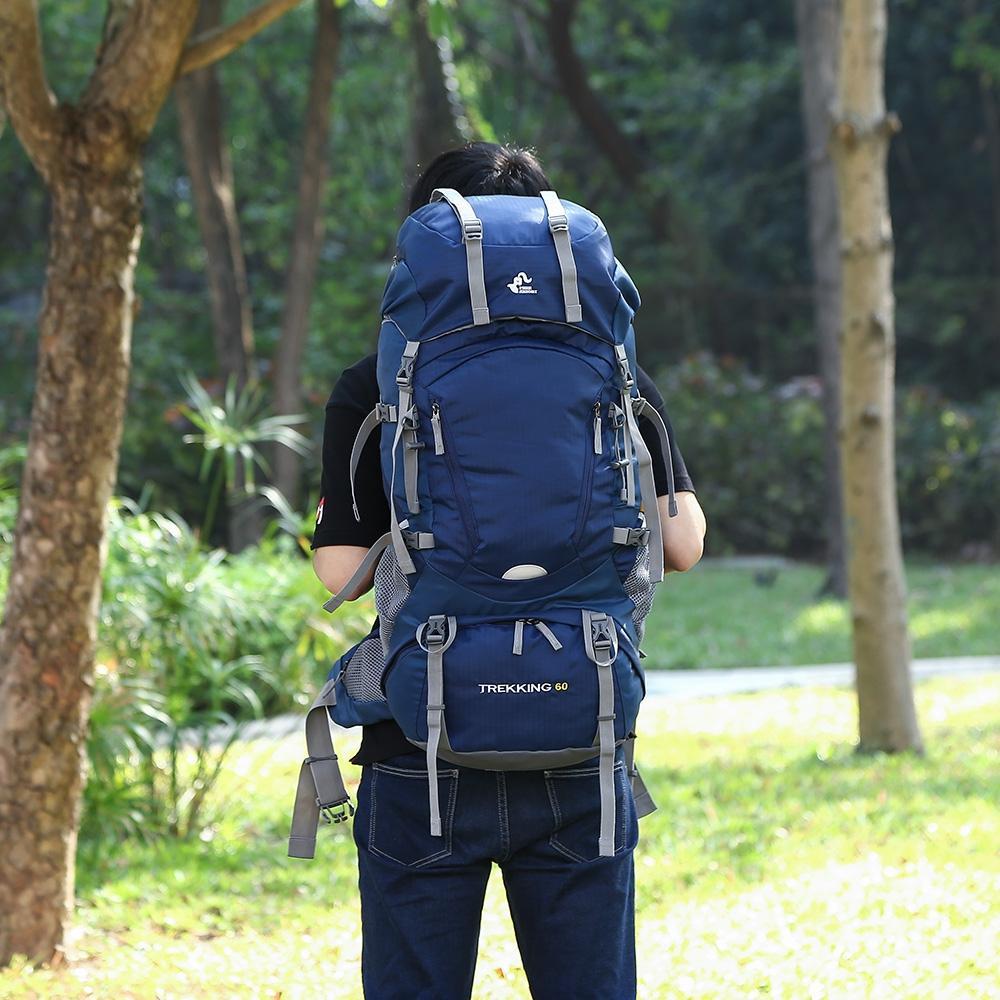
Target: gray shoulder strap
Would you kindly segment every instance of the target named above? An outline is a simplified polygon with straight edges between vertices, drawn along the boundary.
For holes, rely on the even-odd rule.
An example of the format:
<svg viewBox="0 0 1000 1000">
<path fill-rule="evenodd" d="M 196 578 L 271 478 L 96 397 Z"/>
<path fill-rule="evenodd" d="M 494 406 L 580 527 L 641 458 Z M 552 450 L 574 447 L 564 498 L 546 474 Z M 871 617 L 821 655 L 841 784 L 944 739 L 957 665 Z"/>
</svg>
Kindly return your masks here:
<svg viewBox="0 0 1000 1000">
<path fill-rule="evenodd" d="M 328 822 L 340 822 L 347 819 L 354 811 L 345 788 L 332 743 L 328 707 L 336 704 L 335 678 L 329 678 L 306 715 L 306 739 L 308 756 L 301 763 L 289 838 L 288 857 L 310 859 L 314 857 L 317 827 L 321 813 Z"/>
<path fill-rule="evenodd" d="M 579 297 L 577 273 L 566 212 L 555 191 L 547 190 L 540 192 L 547 212 L 549 228 L 552 235 L 557 254 L 562 277 L 562 283 L 567 323 L 577 323 L 582 321 L 582 309 Z"/>
<path fill-rule="evenodd" d="M 355 572 L 342 589 L 326 601 L 323 605 L 324 609 L 330 612 L 337 610 L 347 599 L 347 594 L 351 593 L 366 577 L 384 550 L 392 541 L 392 532 L 387 532 L 380 536 L 368 551 Z"/>
<path fill-rule="evenodd" d="M 453 208 L 458 218 L 466 251 L 471 304 L 474 325 L 488 324 L 490 320 L 486 291 L 483 261 L 483 229 L 482 224 L 469 203 L 457 190 L 450 188 L 435 188 L 431 196 L 431 202 L 446 200 Z"/>
</svg>

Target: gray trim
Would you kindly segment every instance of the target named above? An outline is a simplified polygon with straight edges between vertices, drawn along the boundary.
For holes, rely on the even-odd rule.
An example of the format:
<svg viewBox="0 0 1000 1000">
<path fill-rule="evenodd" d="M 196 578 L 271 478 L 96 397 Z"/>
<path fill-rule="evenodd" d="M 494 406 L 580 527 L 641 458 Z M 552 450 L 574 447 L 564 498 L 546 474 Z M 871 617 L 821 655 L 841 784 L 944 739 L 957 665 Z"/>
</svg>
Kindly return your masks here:
<svg viewBox="0 0 1000 1000">
<path fill-rule="evenodd" d="M 549 228 L 556 250 L 562 278 L 562 287 L 567 323 L 582 322 L 582 308 L 579 296 L 577 271 L 567 217 L 565 210 L 555 191 L 547 190 L 539 192 L 547 212 Z"/>
<path fill-rule="evenodd" d="M 387 532 L 380 536 L 368 551 L 361 563 L 343 588 L 326 601 L 323 605 L 324 609 L 332 613 L 348 599 L 346 595 L 355 589 L 365 578 L 385 549 L 392 541 L 392 532 Z"/>
<path fill-rule="evenodd" d="M 660 414 L 644 397 L 638 396 L 631 399 L 634 414 L 637 418 L 644 415 L 651 421 L 658 434 L 661 450 L 668 476 L 668 516 L 673 517 L 677 515 L 677 507 L 675 498 L 674 477 L 674 472 L 669 438 L 665 423 Z"/>
<path fill-rule="evenodd" d="M 304 759 L 300 768 L 289 837 L 288 857 L 314 859 L 316 838 L 320 814 L 330 823 L 342 822 L 353 815 L 354 810 L 344 784 L 332 743 L 328 707 L 336 705 L 335 677 L 326 681 L 306 715 L 305 729 L 308 756 Z"/>
<path fill-rule="evenodd" d="M 442 831 L 437 774 L 437 752 L 442 732 L 444 707 L 443 692 L 443 655 L 453 642 L 457 633 L 456 617 L 452 616 L 434 615 L 417 627 L 415 635 L 417 643 L 427 652 L 427 731 L 426 758 L 428 777 L 430 823 L 431 836 L 442 836 Z"/>
<path fill-rule="evenodd" d="M 382 421 L 378 404 L 365 417 L 357 433 L 352 446 L 349 465 L 349 474 L 351 487 L 352 505 L 353 513 L 356 521 L 360 521 L 360 517 L 355 490 L 355 480 L 357 467 L 364 447 L 371 433 Z"/>
<path fill-rule="evenodd" d="M 599 698 L 598 714 L 599 782 L 601 804 L 600 821 L 599 856 L 609 857 L 614 855 L 615 798 L 614 771 L 616 743 L 614 729 L 614 689 L 613 666 L 618 654 L 618 634 L 615 620 L 605 613 L 583 609 L 581 613 L 586 653 L 598 668 Z"/>
<path fill-rule="evenodd" d="M 636 427 L 636 444 L 639 466 L 640 487 L 642 495 L 642 508 L 649 531 L 650 569 L 650 580 L 655 583 L 661 581 L 664 575 L 662 526 L 660 517 L 651 455 L 640 433 Z M 626 419 L 635 425 L 635 417 L 630 405 L 626 414 Z M 669 466 L 670 458 L 668 453 L 667 460 Z"/>
<path fill-rule="evenodd" d="M 419 417 L 417 409 L 411 404 L 401 418 L 404 467 L 404 482 L 408 513 L 413 514 L 420 513 L 420 508 L 418 496 L 418 455 L 421 445 L 417 432 L 419 425 Z"/>
<path fill-rule="evenodd" d="M 466 251 L 468 276 L 473 325 L 484 325 L 490 323 L 490 316 L 486 292 L 483 262 L 483 229 L 482 224 L 469 203 L 457 190 L 450 188 L 435 188 L 431 195 L 431 202 L 446 200 L 457 214 Z"/>
<path fill-rule="evenodd" d="M 397 423 L 391 451 L 391 470 L 389 496 L 390 516 L 390 527 L 392 542 L 400 569 L 407 574 L 415 573 L 416 568 L 409 554 L 396 513 L 394 490 L 397 450 L 404 428 L 403 416 L 411 409 L 413 372 L 417 353 L 420 346 L 419 342 L 407 340 L 402 354 L 401 365 L 396 377 L 399 394 L 398 412 L 400 416 Z"/>
<path fill-rule="evenodd" d="M 446 725 L 442 727 L 441 739 L 436 756 L 451 763 L 487 770 L 537 770 L 549 767 L 556 768 L 578 763 L 597 756 L 599 749 L 596 744 L 586 748 L 569 748 L 557 750 L 529 751 L 485 751 L 465 752 L 452 750 L 448 741 Z M 421 749 L 426 749 L 426 742 L 410 740 Z"/>
<path fill-rule="evenodd" d="M 624 749 L 626 769 L 630 779 L 632 793 L 636 808 L 637 818 L 642 818 L 656 810 L 657 806 L 644 782 L 637 766 L 634 762 L 634 753 L 635 735 L 627 738 L 624 744 Z"/>
</svg>

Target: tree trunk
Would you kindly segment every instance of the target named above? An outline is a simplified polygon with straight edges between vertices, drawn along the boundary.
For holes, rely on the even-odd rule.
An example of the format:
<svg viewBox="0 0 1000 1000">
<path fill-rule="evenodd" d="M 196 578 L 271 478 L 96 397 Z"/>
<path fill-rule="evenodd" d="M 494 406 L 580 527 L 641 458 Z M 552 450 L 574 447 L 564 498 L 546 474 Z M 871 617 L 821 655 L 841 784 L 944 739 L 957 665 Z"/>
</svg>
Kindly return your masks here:
<svg viewBox="0 0 1000 1000">
<path fill-rule="evenodd" d="M 824 446 L 826 477 L 826 542 L 827 576 L 820 593 L 846 598 L 847 584 L 838 442 L 839 409 L 840 251 L 836 177 L 828 146 L 833 108 L 837 98 L 837 53 L 839 0 L 796 0 L 796 17 L 801 69 L 801 104 L 806 143 L 810 245 L 813 274 L 814 319 L 825 413 Z"/>
<path fill-rule="evenodd" d="M 15 133 L 50 191 L 52 217 L 47 275 L 39 326 L 38 367 L 7 594 L 0 629 L 0 967 L 20 953 L 37 963 L 59 957 L 74 896 L 74 864 L 103 564 L 106 552 L 105 513 L 115 480 L 125 404 L 134 303 L 134 275 L 141 231 L 141 152 L 176 76 L 195 15 L 196 0 L 109 0 L 105 28 L 92 75 L 77 104 L 60 105 L 47 85 L 34 0 L 5 0 L 0 6 L 0 92 Z M 292 5 L 290 0 L 265 0 L 266 11 L 257 11 L 196 50 L 200 59 L 219 58 Z"/>
<path fill-rule="evenodd" d="M 133 278 L 140 237 L 141 174 L 137 157 L 118 177 L 102 178 L 84 171 L 61 175 L 53 185 L 51 236 L 46 288 L 39 325 L 38 364 L 27 459 L 23 475 L 12 568 L 0 639 L 0 888 L 0 966 L 8 963 L 15 952 L 48 962 L 60 948 L 74 893 L 74 858 L 83 778 L 101 576 L 105 552 L 104 517 L 115 479 L 126 394 L 134 301 Z"/>
<path fill-rule="evenodd" d="M 340 12 L 332 0 L 316 0 L 316 27 L 310 87 L 303 129 L 303 147 L 299 181 L 297 211 L 293 229 L 285 287 L 285 297 L 281 333 L 275 356 L 274 387 L 274 409 L 277 414 L 298 414 L 302 408 L 302 360 L 308 334 L 308 324 L 318 259 L 324 232 L 323 196 L 327 172 L 327 150 L 330 128 L 332 98 L 341 41 Z M 293 450 L 278 443 L 274 463 L 274 484 L 294 509 L 298 509 L 301 490 L 301 456 Z"/>
<path fill-rule="evenodd" d="M 895 356 L 892 232 L 888 200 L 886 166 L 889 138 L 898 128 L 897 118 L 886 114 L 884 102 L 884 55 L 887 15 L 884 0 L 843 0 L 839 60 L 839 98 L 832 140 L 841 212 L 843 282 L 841 349 L 841 457 L 848 552 L 848 575 L 853 627 L 852 633 L 859 706 L 860 751 L 923 749 L 915 712 L 910 671 L 910 646 L 895 478 L 893 385 Z"/>
<path fill-rule="evenodd" d="M 440 153 L 466 140 L 469 136 L 469 126 L 459 99 L 453 64 L 443 56 L 442 43 L 445 53 L 449 53 L 446 40 L 439 40 L 431 36 L 428 24 L 427 0 L 408 0 L 410 38 L 415 60 L 415 76 L 412 90 L 408 158 L 411 174 L 414 178 Z"/>
<path fill-rule="evenodd" d="M 254 340 L 250 293 L 235 201 L 233 168 L 225 129 L 222 91 L 214 63 L 180 78 L 175 88 L 181 139 L 199 227 L 206 255 L 206 266 L 216 358 L 223 382 L 233 379 L 240 390 L 253 378 Z M 246 473 L 243 457 L 236 456 L 235 477 L 227 497 L 227 544 L 231 551 L 240 551 L 260 538 L 263 523 L 257 503 L 245 497 Z M 196 28 L 199 34 L 217 29 L 222 22 L 225 0 L 201 0 Z"/>
</svg>

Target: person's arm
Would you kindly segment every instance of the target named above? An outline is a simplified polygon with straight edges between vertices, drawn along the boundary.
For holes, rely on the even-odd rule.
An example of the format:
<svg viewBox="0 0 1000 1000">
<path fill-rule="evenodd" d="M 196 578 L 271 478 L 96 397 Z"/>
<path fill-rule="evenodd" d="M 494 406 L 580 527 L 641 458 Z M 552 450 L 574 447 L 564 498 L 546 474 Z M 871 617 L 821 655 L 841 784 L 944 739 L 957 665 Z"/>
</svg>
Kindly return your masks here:
<svg viewBox="0 0 1000 1000">
<path fill-rule="evenodd" d="M 638 422 L 640 431 L 653 459 L 654 474 L 663 540 L 664 572 L 684 572 L 693 567 L 702 558 L 707 527 L 706 519 L 695 492 L 693 483 L 680 450 L 661 394 L 641 366 L 637 366 L 637 386 L 640 393 L 660 415 L 667 429 L 674 480 L 677 515 L 670 518 L 668 508 L 668 482 L 667 471 L 657 432 L 651 420 L 640 415 Z"/>
<path fill-rule="evenodd" d="M 374 541 L 388 529 L 389 517 L 388 505 L 382 485 L 379 452 L 379 430 L 372 433 L 361 454 L 355 484 L 360 521 L 354 518 L 349 471 L 350 455 L 358 428 L 378 398 L 374 356 L 370 355 L 344 372 L 333 390 L 325 412 L 322 460 L 321 495 L 312 542 L 314 572 L 331 594 L 339 592 L 351 578 Z M 355 600 L 372 588 L 374 568 L 347 599 Z"/>
</svg>

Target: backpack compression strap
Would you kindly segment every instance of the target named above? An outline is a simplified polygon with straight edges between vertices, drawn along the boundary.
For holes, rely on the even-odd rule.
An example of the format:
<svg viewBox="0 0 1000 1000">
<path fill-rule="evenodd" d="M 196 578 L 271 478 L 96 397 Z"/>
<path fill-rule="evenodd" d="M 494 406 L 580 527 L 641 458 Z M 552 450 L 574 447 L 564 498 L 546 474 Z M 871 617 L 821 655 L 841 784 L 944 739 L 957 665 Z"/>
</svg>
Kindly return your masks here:
<svg viewBox="0 0 1000 1000">
<path fill-rule="evenodd" d="M 483 262 L 483 229 L 481 221 L 476 215 L 470 204 L 457 190 L 450 188 L 435 188 L 431 195 L 431 202 L 446 200 L 454 210 L 458 218 L 466 251 L 471 304 L 474 325 L 484 325 L 490 323 L 490 316 L 487 299 Z"/>
<path fill-rule="evenodd" d="M 547 212 L 549 228 L 552 235 L 558 258 L 562 280 L 562 287 L 566 313 L 567 323 L 577 323 L 582 321 L 582 308 L 580 303 L 576 268 L 567 218 L 564 208 L 555 191 L 548 190 L 539 192 Z"/>
<path fill-rule="evenodd" d="M 306 738 L 308 755 L 303 761 L 300 769 L 289 838 L 288 857 L 311 859 L 315 856 L 316 834 L 321 813 L 328 823 L 339 823 L 353 815 L 354 809 L 345 788 L 331 740 L 328 707 L 336 704 L 335 678 L 330 678 L 324 685 L 306 716 Z"/>
<path fill-rule="evenodd" d="M 614 722 L 614 684 L 612 666 L 618 656 L 618 640 L 614 620 L 605 613 L 582 609 L 582 620 L 586 654 L 597 667 L 599 691 L 598 717 L 600 820 L 599 856 L 609 857 L 614 855 L 616 801 L 614 786 L 615 743 Z"/>
</svg>

